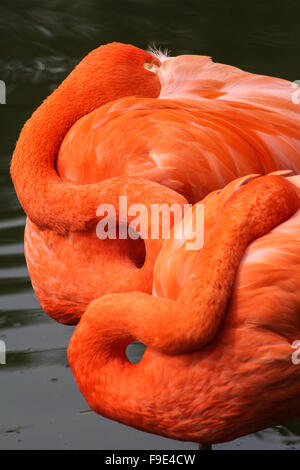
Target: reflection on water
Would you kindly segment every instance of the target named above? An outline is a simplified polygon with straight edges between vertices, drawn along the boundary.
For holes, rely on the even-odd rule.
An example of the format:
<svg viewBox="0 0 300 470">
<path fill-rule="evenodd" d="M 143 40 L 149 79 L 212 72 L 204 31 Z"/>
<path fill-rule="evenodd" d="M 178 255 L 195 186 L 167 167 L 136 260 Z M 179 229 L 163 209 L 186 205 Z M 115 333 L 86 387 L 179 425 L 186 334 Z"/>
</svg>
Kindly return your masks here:
<svg viewBox="0 0 300 470">
<path fill-rule="evenodd" d="M 6 371 L 14 369 L 18 369 L 18 370 L 26 368 L 26 369 L 42 365 L 53 365 L 58 366 L 63 365 L 67 368 L 66 352 L 66 348 L 58 348 L 54 349 L 40 351 L 29 351 L 31 350 L 9 352 L 6 357 L 7 366 L 5 367 Z M 50 380 L 55 381 L 55 378 Z"/>
<path fill-rule="evenodd" d="M 1 388 L 0 415 L 0 448 L 20 449 L 39 448 L 78 448 L 85 449 L 104 448 L 195 449 L 195 444 L 173 441 L 138 431 L 86 412 L 87 406 L 77 389 L 66 360 L 66 350 L 73 328 L 58 325 L 42 312 L 34 296 L 26 268 L 23 250 L 23 242 L 25 218 L 14 193 L 8 173 L 9 163 L 16 139 L 23 124 L 37 106 L 65 77 L 86 53 L 100 44 L 115 41 L 130 42 L 145 49 L 150 42 L 169 48 L 173 54 L 190 53 L 209 55 L 216 60 L 260 73 L 274 75 L 293 80 L 299 79 L 298 59 L 300 51 L 298 34 L 299 2 L 292 0 L 284 5 L 271 4 L 266 0 L 247 6 L 242 2 L 233 1 L 228 4 L 219 0 L 207 2 L 187 0 L 182 4 L 169 1 L 147 0 L 98 1 L 54 0 L 50 2 L 43 0 L 2 0 L 0 7 L 0 30 L 1 38 L 0 79 L 5 81 L 7 88 L 7 104 L 0 106 L 0 295 L 0 339 L 5 341 L 7 348 L 7 365 L 0 366 Z M 249 448 L 266 449 L 300 448 L 300 424 L 296 421 L 285 426 L 281 426 L 215 447 L 219 449 Z M 136 363 L 143 353 L 143 347 L 135 342 L 127 351 L 131 361 Z"/>
</svg>

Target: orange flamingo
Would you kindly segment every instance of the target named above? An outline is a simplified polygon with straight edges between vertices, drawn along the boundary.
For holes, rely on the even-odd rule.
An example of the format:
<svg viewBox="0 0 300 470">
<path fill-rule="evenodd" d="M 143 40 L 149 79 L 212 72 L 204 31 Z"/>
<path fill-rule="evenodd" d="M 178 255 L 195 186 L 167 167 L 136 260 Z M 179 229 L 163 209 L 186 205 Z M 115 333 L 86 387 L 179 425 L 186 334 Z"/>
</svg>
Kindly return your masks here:
<svg viewBox="0 0 300 470">
<path fill-rule="evenodd" d="M 300 176 L 285 179 L 277 175 L 258 177 L 250 176 L 234 181 L 222 190 L 214 192 L 203 201 L 205 213 L 205 243 L 203 248 L 195 252 L 185 250 L 185 239 L 179 247 L 176 240 L 166 240 L 156 263 L 154 286 L 165 294 L 162 298 L 139 292 L 106 295 L 92 302 L 83 315 L 71 339 L 68 350 L 68 358 L 78 385 L 92 409 L 101 414 L 137 428 L 181 440 L 187 440 L 208 444 L 230 440 L 300 415 L 300 367 L 292 363 L 292 342 L 300 337 Z M 139 364 L 133 365 L 126 358 L 126 345 L 137 339 L 148 345 Z"/>
<path fill-rule="evenodd" d="M 136 290 L 151 293 L 154 263 L 162 245 L 162 240 L 100 240 L 96 237 L 97 209 L 100 203 L 109 203 L 118 209 L 118 195 L 128 196 L 128 206 L 136 203 L 151 204 L 196 202 L 213 190 L 222 187 L 237 177 L 251 173 L 265 174 L 275 170 L 290 169 L 300 172 L 300 119 L 297 107 L 292 101 L 290 83 L 284 80 L 254 75 L 226 65 L 213 63 L 207 56 L 183 56 L 171 58 L 151 54 L 129 45 L 114 43 L 93 50 L 41 106 L 24 126 L 12 158 L 11 173 L 18 197 L 28 217 L 25 235 L 25 253 L 32 284 L 43 309 L 54 318 L 64 323 L 76 323 L 91 300 L 107 293 Z"/>
</svg>

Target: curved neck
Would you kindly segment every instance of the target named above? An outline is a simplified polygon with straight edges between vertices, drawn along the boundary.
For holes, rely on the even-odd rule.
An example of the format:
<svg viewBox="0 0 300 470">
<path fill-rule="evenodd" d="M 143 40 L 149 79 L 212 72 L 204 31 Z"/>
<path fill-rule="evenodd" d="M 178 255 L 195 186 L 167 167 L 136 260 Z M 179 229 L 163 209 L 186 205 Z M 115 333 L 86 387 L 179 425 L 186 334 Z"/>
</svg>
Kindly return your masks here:
<svg viewBox="0 0 300 470">
<path fill-rule="evenodd" d="M 63 233 L 70 229 L 78 230 L 85 229 L 88 222 L 95 218 L 96 211 L 95 198 L 88 187 L 68 183 L 61 180 L 55 169 L 55 161 L 59 148 L 64 137 L 73 124 L 80 118 L 94 109 L 109 101 L 106 91 L 105 80 L 96 95 L 86 88 L 80 93 L 80 78 L 82 65 L 80 64 L 60 86 L 53 94 L 49 96 L 26 123 L 18 140 L 11 164 L 11 174 L 18 197 L 26 213 L 33 222 L 43 228 L 50 228 Z"/>
<path fill-rule="evenodd" d="M 103 415 L 135 425 L 137 414 L 141 413 L 141 419 L 145 419 L 148 409 L 156 410 L 155 414 L 150 414 L 152 430 L 159 421 L 157 402 L 161 383 L 156 378 L 158 365 L 168 375 L 168 369 L 175 371 L 172 356 L 195 351 L 201 349 L 213 339 L 218 331 L 231 295 L 237 270 L 246 247 L 254 239 L 263 235 L 293 215 L 300 207 L 299 193 L 295 186 L 279 176 L 267 176 L 257 179 L 236 191 L 229 199 L 212 229 L 209 238 L 195 260 L 194 277 L 186 283 L 177 301 L 153 296 L 139 292 L 107 295 L 93 301 L 88 307 L 75 331 L 68 348 L 68 358 L 79 387 L 92 408 Z M 137 365 L 130 364 L 125 355 L 126 345 L 135 340 L 139 340 L 151 348 L 150 354 Z"/>
<path fill-rule="evenodd" d="M 125 297 L 112 297 L 112 312 L 116 301 L 115 318 L 123 317 L 119 324 L 124 323 L 124 331 L 129 332 L 134 338 L 155 349 L 168 354 L 178 354 L 195 351 L 207 345 L 215 336 L 219 329 L 228 305 L 234 285 L 237 271 L 245 251 L 249 244 L 289 218 L 300 208 L 299 190 L 292 184 L 280 176 L 270 175 L 255 179 L 232 194 L 222 209 L 209 233 L 205 235 L 205 246 L 195 255 L 191 279 L 187 279 L 176 301 L 169 299 L 135 293 Z M 101 298 L 98 307 L 102 308 Z M 107 328 L 104 322 L 103 329 Z"/>
<path fill-rule="evenodd" d="M 153 374 L 147 366 L 143 358 L 139 364 L 131 364 L 126 356 L 126 346 L 137 338 L 127 333 L 128 329 L 125 317 L 119 314 L 120 301 L 129 302 L 133 300 L 130 294 L 117 294 L 110 296 L 101 297 L 101 305 L 94 301 L 87 309 L 85 321 L 79 323 L 71 339 L 68 349 L 68 360 L 79 388 L 91 408 L 100 414 L 107 417 L 136 427 L 138 421 L 142 424 L 145 418 L 144 411 L 153 407 L 153 388 L 144 388 L 144 382 L 149 374 L 149 383 L 153 382 Z M 143 406 L 136 406 L 139 402 Z"/>
<path fill-rule="evenodd" d="M 140 91 L 131 84 L 126 84 L 126 77 L 119 80 L 112 81 L 110 71 L 107 65 L 110 49 L 117 55 L 117 48 L 113 45 L 101 47 L 88 55 L 73 71 L 52 95 L 47 98 L 44 102 L 26 123 L 20 135 L 11 163 L 11 176 L 20 202 L 28 217 L 41 228 L 48 228 L 63 234 L 69 231 L 78 231 L 85 230 L 97 221 L 96 210 L 101 202 L 116 204 L 116 194 L 125 194 L 131 183 L 136 183 L 137 187 L 145 181 L 141 178 L 115 178 L 95 184 L 87 185 L 74 184 L 63 180 L 59 177 L 55 169 L 55 160 L 63 138 L 74 123 L 83 116 L 107 103 L 134 93 L 138 96 L 156 97 L 158 92 L 157 86 Z M 145 194 L 145 183 L 141 192 Z M 177 193 L 169 191 L 169 196 Z M 162 188 L 157 183 L 155 188 Z M 117 187 L 114 191 L 114 182 Z M 134 197 L 132 190 L 130 195 Z"/>
</svg>

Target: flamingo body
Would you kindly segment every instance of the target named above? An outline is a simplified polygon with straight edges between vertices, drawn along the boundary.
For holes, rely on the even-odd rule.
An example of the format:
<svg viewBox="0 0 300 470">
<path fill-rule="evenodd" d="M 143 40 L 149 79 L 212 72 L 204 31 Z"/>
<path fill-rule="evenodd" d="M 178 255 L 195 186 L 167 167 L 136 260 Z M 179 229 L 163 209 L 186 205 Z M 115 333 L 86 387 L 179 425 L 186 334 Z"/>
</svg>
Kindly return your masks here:
<svg viewBox="0 0 300 470">
<path fill-rule="evenodd" d="M 47 313 L 62 323 L 79 323 L 68 347 L 68 358 L 79 387 L 90 405 L 96 412 L 138 428 L 178 439 L 209 443 L 226 441 L 300 415 L 300 370 L 291 360 L 292 344 L 300 335 L 299 266 L 300 262 L 299 177 L 284 178 L 284 170 L 300 171 L 300 120 L 297 106 L 291 101 L 291 85 L 288 81 L 254 75 L 229 66 L 214 63 L 207 57 L 185 56 L 163 60 L 129 45 L 113 43 L 99 48 L 88 55 L 33 115 L 22 131 L 12 160 L 11 173 L 18 197 L 28 217 L 25 234 L 25 251 L 30 276 L 39 301 Z M 115 209 L 118 225 L 124 224 L 118 204 L 120 195 L 127 197 L 128 206 L 142 203 L 149 214 L 152 204 L 195 204 L 185 217 L 189 227 L 200 204 L 204 211 L 205 241 L 203 248 L 192 251 L 186 250 L 187 239 L 98 240 L 96 233 L 99 204 L 109 204 Z M 125 355 L 127 345 L 134 340 L 141 340 L 148 348 L 138 365 L 130 364 Z M 279 174 L 257 177 L 257 173 L 264 175 L 279 170 Z"/>
<path fill-rule="evenodd" d="M 159 76 L 161 88 L 159 97 L 146 98 L 137 96 L 113 100 L 82 116 L 71 126 L 58 149 L 55 167 L 63 181 L 83 185 L 91 192 L 98 193 L 94 185 L 102 182 L 107 187 L 101 199 L 107 203 L 110 178 L 131 178 L 134 185 L 136 178 L 141 178 L 144 196 L 134 197 L 134 202 L 176 202 L 182 205 L 186 202 L 195 203 L 212 191 L 225 185 L 237 177 L 253 173 L 266 174 L 275 170 L 290 169 L 300 173 L 299 144 L 300 120 L 297 107 L 290 99 L 290 83 L 284 80 L 254 75 L 230 66 L 214 63 L 206 56 L 181 56 L 164 60 L 160 68 Z M 94 229 L 81 234 L 71 232 L 66 240 L 58 230 L 46 229 L 38 223 L 29 222 L 26 229 L 25 250 L 30 275 L 35 291 L 44 310 L 54 318 L 66 323 L 76 323 L 90 301 L 106 293 L 136 290 L 151 293 L 153 264 L 162 244 L 153 241 L 145 247 L 142 242 L 96 240 Z M 150 199 L 145 179 L 157 184 L 157 197 Z M 77 203 L 71 197 L 64 206 L 74 207 Z M 144 257 L 148 262 L 140 270 Z M 119 194 L 126 195 L 126 187 Z M 134 251 L 140 252 L 137 260 Z"/>
<path fill-rule="evenodd" d="M 109 103 L 77 121 L 64 139 L 57 158 L 56 166 L 59 174 L 67 180 L 87 184 L 122 175 L 134 175 L 155 181 L 183 194 L 191 203 L 197 202 L 210 192 L 224 186 L 235 178 L 253 173 L 266 174 L 276 170 L 290 169 L 298 173 L 300 169 L 299 155 L 300 149 L 299 137 L 300 121 L 298 106 L 291 102 L 291 84 L 284 80 L 247 73 L 233 67 L 214 63 L 208 57 L 194 56 L 180 56 L 164 60 L 160 70 L 161 90 L 159 98 L 149 99 L 130 97 Z"/>
<path fill-rule="evenodd" d="M 208 224 L 207 243 L 201 251 L 189 252 L 184 262 L 194 267 L 186 276 L 183 263 L 176 264 L 181 249 L 172 250 L 171 241 L 166 240 L 156 263 L 154 278 L 155 284 L 165 284 L 165 297 L 155 297 L 140 293 L 107 295 L 91 303 L 76 329 L 69 346 L 68 357 L 78 385 L 91 407 L 101 414 L 138 428 L 177 439 L 208 443 L 223 442 L 300 416 L 300 369 L 292 361 L 292 343 L 300 335 L 300 277 L 299 273 L 300 253 L 300 213 L 299 209 L 285 221 L 251 243 L 240 262 L 231 297 L 220 328 L 208 343 L 199 344 L 199 331 L 204 331 L 210 318 L 209 308 L 210 302 L 206 303 L 206 295 L 211 296 L 214 305 L 220 297 L 212 293 L 219 288 L 214 276 L 224 285 L 225 279 L 221 267 L 213 260 L 214 271 L 210 271 L 210 254 L 204 258 L 207 262 L 201 266 L 201 252 L 207 250 L 212 237 L 220 244 L 221 258 L 234 260 L 242 234 L 236 237 L 236 245 L 231 246 L 227 256 L 225 240 L 230 224 L 222 222 L 223 234 L 214 235 L 219 218 L 231 202 L 232 195 L 247 184 L 254 197 L 256 189 L 247 182 L 252 178 L 244 178 L 232 183 L 220 193 L 215 193 L 204 202 Z M 139 338 L 148 346 L 141 361 L 137 365 L 129 364 L 125 354 L 126 344 Z M 174 287 L 172 276 L 177 266 L 180 270 L 183 283 Z M 234 223 L 243 219 L 244 203 L 234 211 Z M 197 335 L 198 350 L 188 351 L 193 340 L 193 335 Z M 201 317 L 193 324 L 203 303 L 207 306 Z M 289 179 L 296 187 L 300 188 L 300 178 Z M 247 230 L 256 223 L 254 217 L 248 220 Z M 203 282 L 207 270 L 210 283 Z M 168 290 L 168 280 L 176 291 Z"/>
</svg>

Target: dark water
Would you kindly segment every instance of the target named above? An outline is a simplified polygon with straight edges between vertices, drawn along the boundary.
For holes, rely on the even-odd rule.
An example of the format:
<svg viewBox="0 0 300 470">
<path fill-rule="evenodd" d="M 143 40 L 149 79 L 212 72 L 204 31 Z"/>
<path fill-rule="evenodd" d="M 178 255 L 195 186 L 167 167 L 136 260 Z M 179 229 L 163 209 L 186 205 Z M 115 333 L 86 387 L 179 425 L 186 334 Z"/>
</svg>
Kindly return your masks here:
<svg viewBox="0 0 300 470">
<path fill-rule="evenodd" d="M 5 80 L 7 87 L 7 105 L 0 105 L 1 124 L 0 130 L 0 339 L 7 343 L 7 365 L 0 365 L 0 449 L 127 449 L 196 449 L 195 444 L 178 442 L 134 430 L 87 412 L 87 405 L 75 386 L 66 358 L 66 350 L 73 328 L 58 325 L 42 312 L 34 296 L 26 268 L 23 252 L 23 235 L 25 216 L 16 199 L 8 173 L 9 163 L 18 134 L 23 124 L 44 97 L 48 95 L 88 51 L 103 43 L 114 41 L 128 42 L 144 48 L 151 42 L 170 48 L 173 55 L 192 53 L 211 55 L 215 60 L 237 66 L 257 73 L 273 75 L 293 80 L 300 79 L 299 62 L 300 53 L 299 28 L 300 5 L 298 0 L 282 2 L 264 0 L 253 2 L 213 1 L 190 1 L 179 2 L 147 0 L 124 1 L 68 0 L 35 1 L 1 0 L 0 11 L 0 80 Z M 215 447 L 217 449 L 300 449 L 300 424 L 296 422 Z M 131 355 L 138 356 L 140 346 L 132 346 Z"/>
</svg>

